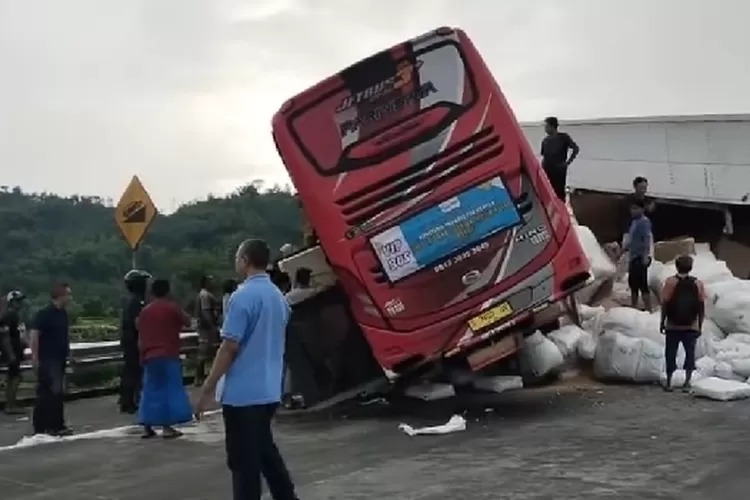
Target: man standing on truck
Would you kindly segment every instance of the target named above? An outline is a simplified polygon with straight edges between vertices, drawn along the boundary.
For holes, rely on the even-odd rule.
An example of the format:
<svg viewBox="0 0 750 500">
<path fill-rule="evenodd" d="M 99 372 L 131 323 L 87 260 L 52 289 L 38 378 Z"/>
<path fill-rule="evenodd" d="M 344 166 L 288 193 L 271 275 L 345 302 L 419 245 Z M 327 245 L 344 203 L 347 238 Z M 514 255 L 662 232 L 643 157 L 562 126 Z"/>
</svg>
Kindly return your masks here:
<svg viewBox="0 0 750 500">
<path fill-rule="evenodd" d="M 630 208 L 634 200 L 642 200 L 645 205 L 645 214 L 650 220 L 655 208 L 655 203 L 652 198 L 647 195 L 648 191 L 648 180 L 642 176 L 637 176 L 632 180 L 633 192 L 626 196 L 622 211 L 620 218 L 620 234 L 626 236 L 630 228 L 631 216 Z M 626 241 L 624 238 L 623 245 Z"/>
<path fill-rule="evenodd" d="M 124 280 L 128 297 L 122 312 L 120 345 L 123 353 L 123 365 L 121 371 L 119 393 L 119 408 L 122 413 L 133 414 L 137 412 L 141 387 L 142 371 L 138 341 L 139 334 L 136 321 L 146 302 L 146 293 L 151 275 L 145 271 L 134 269 L 125 274 Z"/>
<path fill-rule="evenodd" d="M 677 258 L 675 262 L 677 274 L 667 279 L 663 287 L 661 296 L 663 305 L 661 316 L 661 331 L 666 335 L 665 351 L 667 380 L 664 388 L 667 392 L 672 390 L 671 384 L 673 375 L 676 369 L 676 361 L 679 345 L 683 345 L 685 352 L 684 368 L 686 376 L 683 390 L 690 390 L 692 374 L 695 369 L 695 354 L 696 344 L 701 332 L 705 314 L 705 291 L 703 283 L 696 278 L 690 275 L 693 265 L 693 259 L 688 255 L 684 255 Z"/>
<path fill-rule="evenodd" d="M 265 479 L 274 500 L 297 500 L 294 486 L 284 461 L 274 441 L 270 423 L 281 400 L 283 362 L 285 346 L 285 332 L 290 315 L 290 309 L 280 290 L 272 283 L 266 270 L 270 261 L 270 249 L 264 241 L 250 238 L 240 245 L 236 254 L 236 271 L 245 278 L 243 285 L 231 296 L 221 332 L 222 341 L 210 372 L 196 399 L 194 410 L 199 419 L 214 398 L 221 403 L 226 435 L 227 463 L 232 474 L 234 500 L 261 500 L 261 473 Z"/>
<path fill-rule="evenodd" d="M 565 202 L 566 196 L 566 189 L 567 173 L 569 165 L 575 160 L 580 150 L 578 146 L 567 133 L 558 131 L 559 125 L 558 117 L 550 116 L 545 119 L 545 130 L 546 136 L 543 140 L 541 146 L 542 166 L 555 192 L 560 200 Z M 569 151 L 573 152 L 568 156 Z"/>
<path fill-rule="evenodd" d="M 214 356 L 215 350 L 219 342 L 219 323 L 218 325 L 220 303 L 211 290 L 213 283 L 213 276 L 205 275 L 200 278 L 199 287 L 200 287 L 195 305 L 195 315 L 198 325 L 198 339 L 199 343 L 197 355 L 197 363 L 194 383 L 198 387 L 202 384 L 205 377 L 205 372 L 206 366 L 210 364 Z"/>
<path fill-rule="evenodd" d="M 7 365 L 7 372 L 5 396 L 5 413 L 12 415 L 17 415 L 25 413 L 17 405 L 17 395 L 21 380 L 21 363 L 23 359 L 24 349 L 20 331 L 21 320 L 20 313 L 25 296 L 21 291 L 13 290 L 7 294 L 5 309 L 0 317 L 0 359 L 5 358 Z"/>
<path fill-rule="evenodd" d="M 628 282 L 631 293 L 631 306 L 637 309 L 639 294 L 643 299 L 644 306 L 647 311 L 651 311 L 651 300 L 648 279 L 648 269 L 652 261 L 651 250 L 653 246 L 653 238 L 650 219 L 645 215 L 645 200 L 634 199 L 631 204 L 631 215 L 632 219 L 626 244 L 624 248 L 628 256 Z"/>
</svg>

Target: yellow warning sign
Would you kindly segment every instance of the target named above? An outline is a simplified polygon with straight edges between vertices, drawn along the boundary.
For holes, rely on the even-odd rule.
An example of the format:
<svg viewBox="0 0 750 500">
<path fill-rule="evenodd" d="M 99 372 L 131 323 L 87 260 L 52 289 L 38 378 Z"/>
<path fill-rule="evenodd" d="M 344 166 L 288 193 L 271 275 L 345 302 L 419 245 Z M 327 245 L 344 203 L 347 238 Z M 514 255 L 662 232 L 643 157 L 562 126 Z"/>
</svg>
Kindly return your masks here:
<svg viewBox="0 0 750 500">
<path fill-rule="evenodd" d="M 141 242 L 157 213 L 156 208 L 148 193 L 137 176 L 133 176 L 128 186 L 125 190 L 115 209 L 115 221 L 120 230 L 131 249 L 135 250 Z"/>
</svg>

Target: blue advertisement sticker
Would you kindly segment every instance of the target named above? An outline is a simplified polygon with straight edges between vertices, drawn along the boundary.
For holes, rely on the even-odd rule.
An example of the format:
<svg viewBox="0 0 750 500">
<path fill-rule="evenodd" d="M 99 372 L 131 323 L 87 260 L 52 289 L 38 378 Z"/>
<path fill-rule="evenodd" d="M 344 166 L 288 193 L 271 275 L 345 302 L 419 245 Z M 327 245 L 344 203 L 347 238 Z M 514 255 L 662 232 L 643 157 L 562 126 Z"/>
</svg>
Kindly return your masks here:
<svg viewBox="0 0 750 500">
<path fill-rule="evenodd" d="M 371 238 L 371 243 L 389 279 L 393 282 L 404 278 L 447 257 L 463 248 L 474 244 L 498 232 L 506 230 L 520 223 L 522 219 L 501 178 L 497 177 L 482 184 L 471 188 L 408 219 L 400 224 L 382 232 Z"/>
</svg>

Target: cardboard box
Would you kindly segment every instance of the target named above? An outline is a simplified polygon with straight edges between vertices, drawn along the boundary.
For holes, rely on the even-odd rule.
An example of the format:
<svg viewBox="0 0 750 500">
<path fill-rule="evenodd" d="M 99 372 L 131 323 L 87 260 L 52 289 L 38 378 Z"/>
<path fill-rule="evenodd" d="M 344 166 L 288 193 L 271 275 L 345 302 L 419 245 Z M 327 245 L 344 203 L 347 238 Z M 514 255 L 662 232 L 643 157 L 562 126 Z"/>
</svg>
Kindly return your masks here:
<svg viewBox="0 0 750 500">
<path fill-rule="evenodd" d="M 695 240 L 691 237 L 684 237 L 681 238 L 657 242 L 654 246 L 654 256 L 655 260 L 664 263 L 672 261 L 681 255 L 695 255 Z"/>
</svg>

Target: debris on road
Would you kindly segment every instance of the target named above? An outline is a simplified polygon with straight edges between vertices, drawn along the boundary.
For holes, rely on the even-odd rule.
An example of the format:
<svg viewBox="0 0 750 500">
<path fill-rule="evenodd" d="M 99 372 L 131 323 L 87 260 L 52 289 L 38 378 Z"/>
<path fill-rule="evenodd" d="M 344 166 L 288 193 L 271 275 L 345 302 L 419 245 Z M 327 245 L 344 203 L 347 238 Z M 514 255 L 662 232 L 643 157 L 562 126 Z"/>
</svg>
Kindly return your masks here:
<svg viewBox="0 0 750 500">
<path fill-rule="evenodd" d="M 466 430 L 466 419 L 460 415 L 453 415 L 447 423 L 441 425 L 417 428 L 416 428 L 404 423 L 399 424 L 399 429 L 406 433 L 408 436 L 427 435 L 439 435 L 452 433 Z"/>
</svg>

